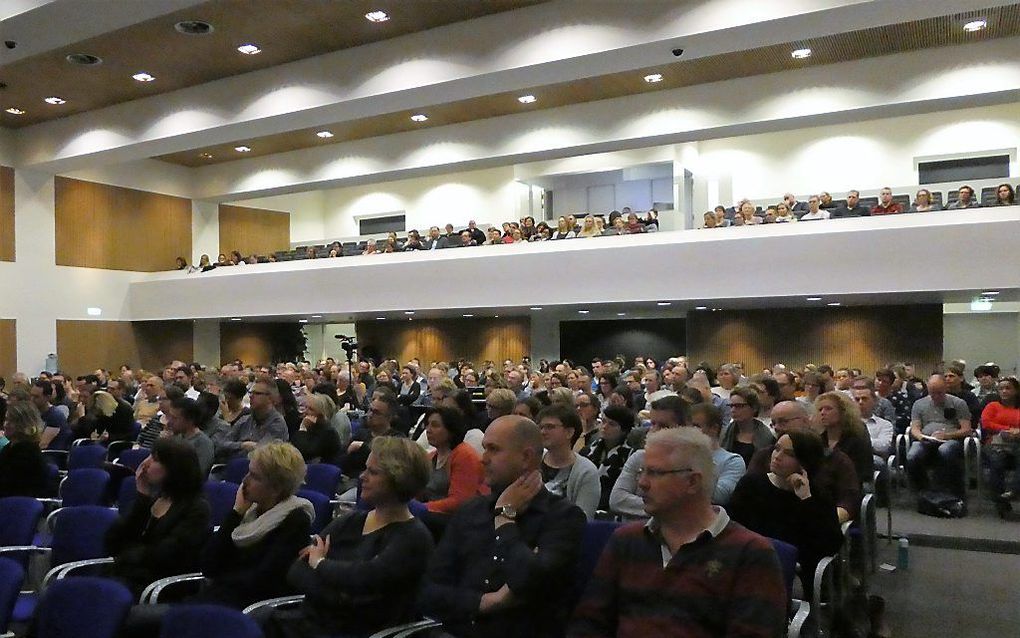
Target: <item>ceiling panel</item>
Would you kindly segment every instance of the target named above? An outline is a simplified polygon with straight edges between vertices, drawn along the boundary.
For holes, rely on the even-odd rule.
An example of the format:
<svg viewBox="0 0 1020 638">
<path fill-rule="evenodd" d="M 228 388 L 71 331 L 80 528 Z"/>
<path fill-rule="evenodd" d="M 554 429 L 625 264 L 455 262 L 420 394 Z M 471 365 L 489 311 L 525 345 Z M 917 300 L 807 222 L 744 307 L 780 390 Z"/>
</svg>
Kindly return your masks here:
<svg viewBox="0 0 1020 638">
<path fill-rule="evenodd" d="M 0 89 L 0 127 L 16 128 L 170 91 L 318 55 L 540 3 L 545 0 L 289 0 L 211 0 L 197 6 L 172 13 L 24 59 L 0 67 L 0 81 L 7 87 Z M 209 35 L 183 35 L 173 28 L 181 20 L 200 20 L 212 24 L 215 30 Z M 72 53 L 85 53 L 100 57 L 103 63 L 95 66 L 75 66 L 65 59 Z M 384 10 L 392 18 L 379 24 L 366 20 L 366 12 Z M 263 51 L 255 55 L 240 54 L 236 47 L 248 43 L 257 43 Z M 131 76 L 143 71 L 157 78 L 151 82 L 137 82 Z M 48 105 L 43 100 L 51 95 L 64 98 L 66 105 Z M 15 116 L 3 110 L 14 106 L 26 112 Z"/>
<path fill-rule="evenodd" d="M 155 158 L 184 166 L 196 167 L 318 146 L 488 118 L 630 95 L 848 61 L 903 52 L 1020 35 L 1020 3 L 1008 6 L 844 33 L 689 60 L 672 61 L 653 67 L 536 87 L 532 90 L 493 94 L 465 100 L 433 105 L 420 110 L 428 116 L 427 122 L 414 122 L 409 118 L 416 111 L 403 111 L 257 138 L 241 138 L 229 143 L 160 156 Z M 988 28 L 974 33 L 964 32 L 962 25 L 976 14 L 987 18 Z M 790 51 L 806 47 L 813 51 L 807 59 L 793 59 Z M 521 104 L 517 98 L 526 93 L 534 94 L 536 102 Z M 661 73 L 663 79 L 656 83 L 645 82 L 644 76 Z M 329 131 L 333 137 L 323 138 L 315 136 L 318 131 Z M 235 146 L 250 147 L 250 152 L 236 152 Z"/>
</svg>

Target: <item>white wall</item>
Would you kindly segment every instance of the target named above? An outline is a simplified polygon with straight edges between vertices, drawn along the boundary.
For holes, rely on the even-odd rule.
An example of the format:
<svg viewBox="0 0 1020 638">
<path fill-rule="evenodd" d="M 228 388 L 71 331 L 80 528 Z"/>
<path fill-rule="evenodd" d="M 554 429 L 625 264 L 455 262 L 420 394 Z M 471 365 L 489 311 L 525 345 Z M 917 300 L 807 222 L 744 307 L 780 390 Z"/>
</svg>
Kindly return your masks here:
<svg viewBox="0 0 1020 638">
<path fill-rule="evenodd" d="M 340 341 L 335 339 L 335 335 L 344 335 L 356 338 L 355 327 L 354 323 L 334 323 L 332 324 L 306 324 L 303 330 L 306 337 L 306 351 L 303 356 L 314 364 L 323 359 L 331 357 L 338 361 L 346 361 L 346 355 L 340 345 Z"/>
<path fill-rule="evenodd" d="M 976 366 L 988 361 L 995 361 L 1000 367 L 1004 375 L 1015 374 L 1020 364 L 1020 315 L 1014 312 L 944 314 L 943 326 L 944 358 L 949 360 L 961 358 L 968 362 L 968 375 L 972 375 Z"/>
</svg>

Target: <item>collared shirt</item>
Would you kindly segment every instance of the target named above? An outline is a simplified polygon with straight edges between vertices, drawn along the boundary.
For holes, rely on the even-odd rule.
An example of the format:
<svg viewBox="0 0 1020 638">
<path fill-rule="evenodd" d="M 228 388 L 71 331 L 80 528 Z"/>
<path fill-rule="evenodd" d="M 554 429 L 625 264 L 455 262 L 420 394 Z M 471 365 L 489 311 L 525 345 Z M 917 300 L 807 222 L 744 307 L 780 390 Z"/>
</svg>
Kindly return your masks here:
<svg viewBox="0 0 1020 638">
<path fill-rule="evenodd" d="M 730 517 L 723 507 L 713 506 L 715 516 L 711 524 L 702 531 L 692 540 L 684 543 L 681 547 L 712 538 L 717 538 L 730 522 Z M 668 566 L 675 554 L 669 547 L 665 539 L 662 535 L 660 523 L 653 516 L 645 524 L 645 528 L 659 543 L 662 556 L 662 565 L 664 569 Z"/>
</svg>

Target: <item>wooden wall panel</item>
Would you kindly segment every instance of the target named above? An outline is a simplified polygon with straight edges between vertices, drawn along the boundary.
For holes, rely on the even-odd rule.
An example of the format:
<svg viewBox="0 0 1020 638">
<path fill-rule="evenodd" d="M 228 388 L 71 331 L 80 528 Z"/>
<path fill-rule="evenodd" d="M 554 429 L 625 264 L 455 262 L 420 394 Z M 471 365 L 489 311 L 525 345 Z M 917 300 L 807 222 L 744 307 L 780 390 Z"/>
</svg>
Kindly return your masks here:
<svg viewBox="0 0 1020 638">
<path fill-rule="evenodd" d="M 193 321 L 162 321 L 144 322 L 65 320 L 57 319 L 57 347 L 58 365 L 65 373 L 77 376 L 91 372 L 98 368 L 115 369 L 125 363 L 137 369 L 155 370 L 175 359 L 190 362 L 193 358 Z"/>
<path fill-rule="evenodd" d="M 424 364 L 438 360 L 448 361 L 465 358 L 478 364 L 486 360 L 500 362 L 508 358 L 516 361 L 530 353 L 530 320 L 526 318 L 481 318 L 477 319 L 451 319 L 403 321 L 379 321 L 357 322 L 356 333 L 362 353 L 375 359 L 392 357 L 402 363 L 417 356 Z"/>
<path fill-rule="evenodd" d="M 189 260 L 192 252 L 192 213 L 189 199 L 60 177 L 55 178 L 56 264 L 62 265 L 149 272 L 172 270 L 179 255 Z"/>
<path fill-rule="evenodd" d="M 6 166 L 0 166 L 0 261 L 15 261 L 16 257 L 15 228 L 15 212 L 14 169 Z"/>
<path fill-rule="evenodd" d="M 268 364 L 272 362 L 272 349 L 270 335 L 276 328 L 278 324 L 268 323 L 220 322 L 220 356 L 222 362 L 237 360 L 253 365 Z"/>
<path fill-rule="evenodd" d="M 253 254 L 266 255 L 276 251 L 290 250 L 290 213 L 284 212 L 221 204 L 219 208 L 219 252 L 227 254 L 236 249 L 246 256 Z"/>
<path fill-rule="evenodd" d="M 16 320 L 12 319 L 0 319 L 0 376 L 9 382 L 12 376 L 17 370 Z"/>
<path fill-rule="evenodd" d="M 861 368 L 868 375 L 889 362 L 912 361 L 919 371 L 930 370 L 943 359 L 943 318 L 941 305 L 895 306 L 784 309 L 690 313 L 687 318 L 688 354 L 694 362 L 706 361 L 715 366 L 725 362 L 741 361 L 750 375 L 778 363 L 798 367 L 810 363 Z"/>
</svg>

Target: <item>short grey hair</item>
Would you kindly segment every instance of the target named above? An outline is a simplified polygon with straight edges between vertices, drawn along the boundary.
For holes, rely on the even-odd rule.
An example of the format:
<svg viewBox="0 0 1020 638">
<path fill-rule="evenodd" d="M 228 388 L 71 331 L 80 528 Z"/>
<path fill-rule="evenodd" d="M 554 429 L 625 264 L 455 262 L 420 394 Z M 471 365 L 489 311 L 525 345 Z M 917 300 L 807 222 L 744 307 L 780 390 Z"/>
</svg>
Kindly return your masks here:
<svg viewBox="0 0 1020 638">
<path fill-rule="evenodd" d="M 695 427 L 680 427 L 660 430 L 649 434 L 646 440 L 645 448 L 654 447 L 660 447 L 668 450 L 674 463 L 683 463 L 702 476 L 702 493 L 706 499 L 711 500 L 715 489 L 717 478 L 713 456 L 713 450 L 710 438 Z"/>
</svg>

